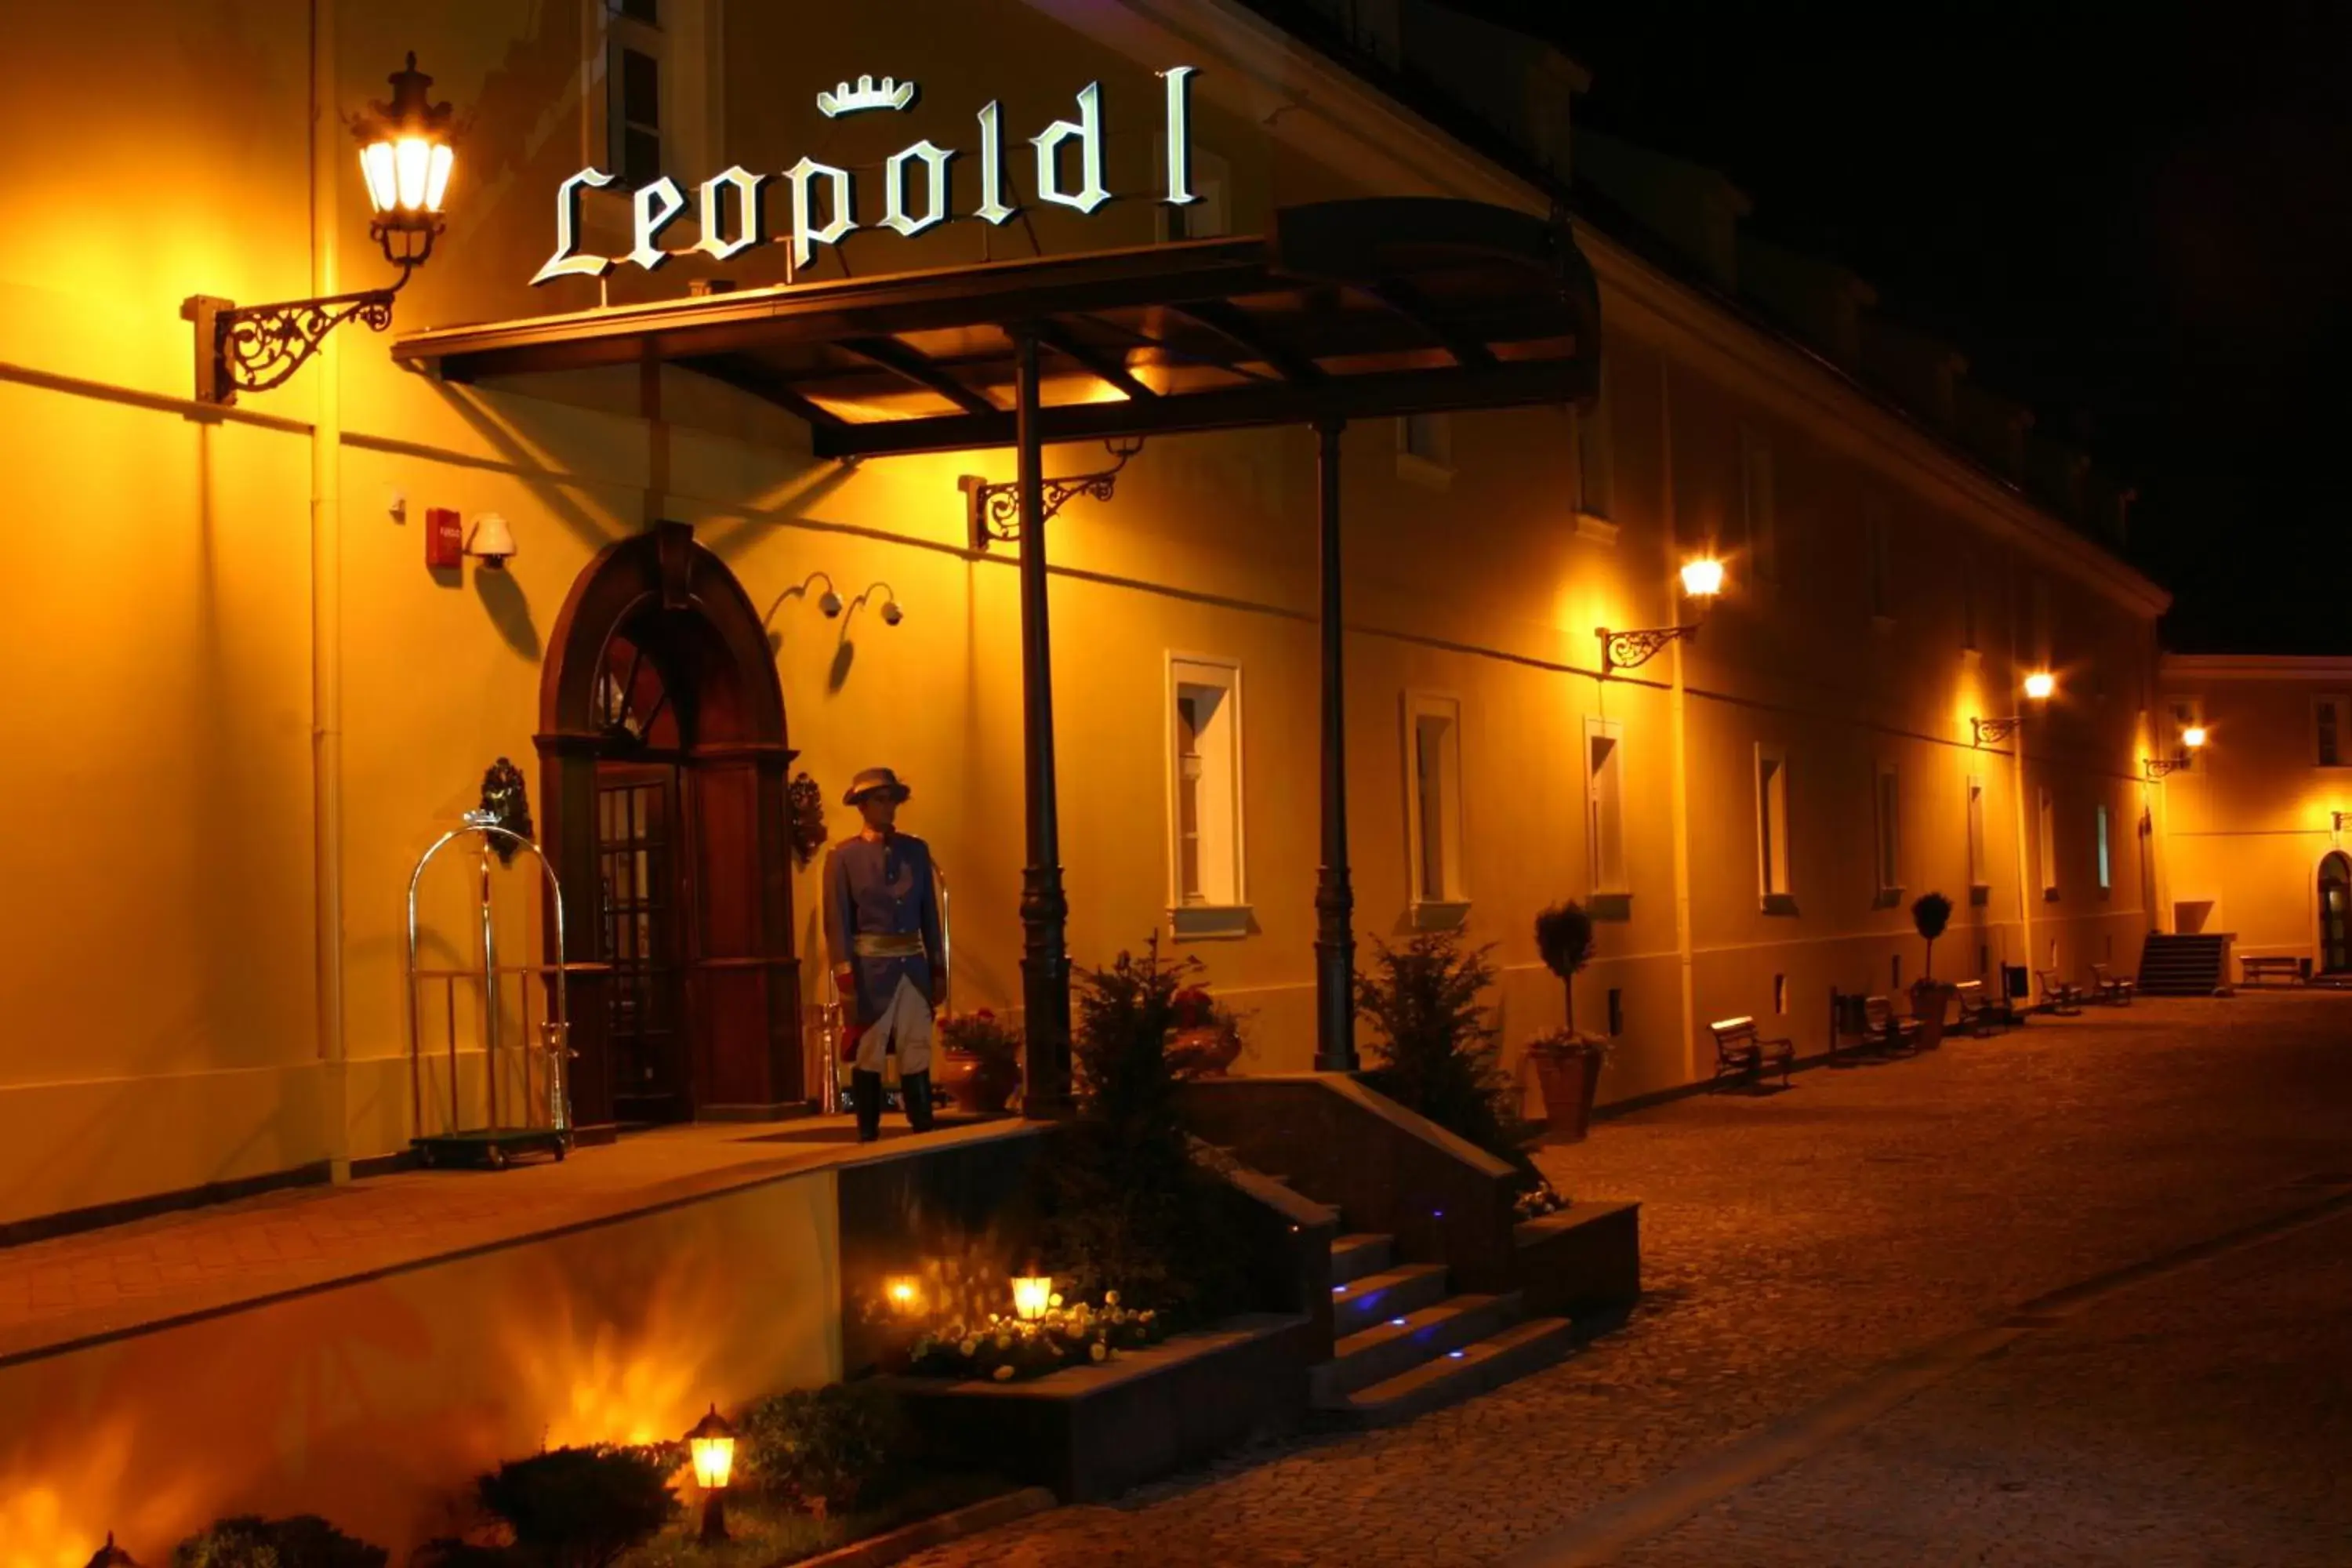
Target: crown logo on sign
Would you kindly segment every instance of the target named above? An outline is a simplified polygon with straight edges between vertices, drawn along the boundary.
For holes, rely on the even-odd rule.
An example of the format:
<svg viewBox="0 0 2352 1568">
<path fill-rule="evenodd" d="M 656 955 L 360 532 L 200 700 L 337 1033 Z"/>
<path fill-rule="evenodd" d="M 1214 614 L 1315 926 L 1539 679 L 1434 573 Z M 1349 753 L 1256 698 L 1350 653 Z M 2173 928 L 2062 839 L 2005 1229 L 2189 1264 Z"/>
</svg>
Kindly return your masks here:
<svg viewBox="0 0 2352 1568">
<path fill-rule="evenodd" d="M 830 118 L 869 110 L 904 110 L 914 101 L 918 89 L 912 80 L 901 84 L 890 76 L 884 76 L 877 84 L 873 75 L 861 75 L 854 89 L 847 81 L 839 82 L 834 89 L 818 91 L 815 100 L 820 111 Z"/>
</svg>

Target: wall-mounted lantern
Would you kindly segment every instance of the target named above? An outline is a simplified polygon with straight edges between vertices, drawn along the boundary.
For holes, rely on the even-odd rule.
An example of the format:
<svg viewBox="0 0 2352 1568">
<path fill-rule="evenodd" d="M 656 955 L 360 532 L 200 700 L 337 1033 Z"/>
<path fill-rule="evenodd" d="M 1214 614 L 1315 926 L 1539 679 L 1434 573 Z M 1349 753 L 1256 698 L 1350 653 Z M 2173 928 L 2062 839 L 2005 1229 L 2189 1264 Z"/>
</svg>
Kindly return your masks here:
<svg viewBox="0 0 2352 1568">
<path fill-rule="evenodd" d="M 1605 626 L 1595 628 L 1601 654 L 1601 672 L 1604 678 L 1615 670 L 1635 668 L 1648 661 L 1666 646 L 1678 639 L 1695 639 L 1701 625 L 1697 620 L 1667 627 L 1617 631 Z M 1679 571 L 1683 594 L 1699 605 L 1700 616 L 1724 588 L 1725 570 L 1722 562 L 1710 554 L 1689 559 Z"/>
<path fill-rule="evenodd" d="M 2191 765 L 2197 752 L 2206 743 L 2207 732 L 2203 726 L 2192 725 L 2182 729 L 2179 738 L 2182 750 L 2170 758 L 2144 758 L 2144 771 L 2149 780 L 2161 780 L 2172 773 Z"/>
<path fill-rule="evenodd" d="M 444 226 L 442 211 L 454 167 L 451 105 L 430 100 L 431 77 L 419 72 L 412 51 L 404 68 L 389 76 L 393 97 L 353 119 L 362 170 L 372 208 L 370 229 L 387 259 L 401 270 L 398 279 L 388 288 L 245 308 L 217 297 L 194 295 L 184 302 L 182 316 L 195 326 L 195 398 L 211 404 L 231 405 L 238 393 L 268 390 L 282 384 L 313 354 L 331 330 L 354 318 L 381 332 L 390 325 L 394 296 L 427 258 Z"/>
<path fill-rule="evenodd" d="M 1972 743 L 1979 747 L 1999 742 L 2011 736 L 2023 722 L 2022 713 L 1996 718 L 1971 717 Z M 2055 690 L 2055 677 L 2046 670 L 2038 670 L 2029 674 L 2022 683 L 2023 695 L 2035 703 L 2046 702 Z"/>
</svg>

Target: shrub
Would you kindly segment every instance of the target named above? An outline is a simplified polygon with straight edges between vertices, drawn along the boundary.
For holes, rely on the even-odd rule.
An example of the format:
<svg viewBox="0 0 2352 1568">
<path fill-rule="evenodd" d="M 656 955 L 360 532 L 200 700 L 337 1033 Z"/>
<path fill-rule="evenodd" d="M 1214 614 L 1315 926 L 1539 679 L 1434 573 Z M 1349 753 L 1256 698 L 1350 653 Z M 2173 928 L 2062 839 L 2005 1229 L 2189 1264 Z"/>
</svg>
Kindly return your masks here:
<svg viewBox="0 0 2352 1568">
<path fill-rule="evenodd" d="M 1357 976 L 1357 1011 L 1380 1032 L 1371 1047 L 1383 1065 L 1372 1077 L 1376 1087 L 1393 1100 L 1497 1156 L 1528 1170 L 1519 1148 L 1528 1132 L 1517 1113 L 1515 1088 L 1500 1065 L 1497 1032 L 1491 1025 L 1482 998 L 1495 978 L 1489 946 L 1465 950 L 1454 932 L 1417 934 L 1399 949 L 1376 941 L 1373 973 Z"/>
<path fill-rule="evenodd" d="M 994 1316 L 981 1324 L 951 1321 L 917 1338 L 911 1351 L 912 1369 L 919 1374 L 1010 1381 L 1036 1376 L 1067 1366 L 1108 1361 L 1118 1351 L 1147 1347 L 1165 1337 L 1166 1321 L 1151 1309 L 1131 1310 L 1122 1304 L 1118 1291 L 1109 1291 L 1099 1309 L 1082 1302 L 1066 1308 L 1059 1292 L 1052 1296 L 1053 1306 L 1042 1320 L 1027 1321 Z"/>
<path fill-rule="evenodd" d="M 1196 983 L 1202 966 L 1195 961 L 1162 962 L 1155 938 L 1140 961 L 1123 952 L 1108 968 L 1078 971 L 1073 1046 L 1080 1115 L 1059 1131 L 1055 1153 L 1043 1163 L 1041 1251 L 1073 1298 L 1100 1299 L 1116 1289 L 1136 1307 L 1186 1319 L 1220 1312 L 1234 1297 L 1238 1278 L 1221 1184 L 1196 1164 L 1177 1111 L 1168 1044 L 1181 1015 L 1177 996 Z"/>
<path fill-rule="evenodd" d="M 902 1405 L 889 1390 L 871 1384 L 834 1384 L 768 1396 L 753 1404 L 739 1419 L 739 1456 L 746 1482 L 782 1502 L 819 1515 L 845 1513 L 881 1502 L 902 1483 L 910 1432 Z"/>
<path fill-rule="evenodd" d="M 559 1448 L 507 1463 L 477 1479 L 477 1493 L 483 1507 L 506 1523 L 513 1537 L 513 1559 L 531 1568 L 609 1568 L 623 1553 L 648 1540 L 680 1512 L 667 1479 L 671 1468 L 657 1450 L 600 1446 Z"/>
<path fill-rule="evenodd" d="M 984 1006 L 969 1013 L 942 1016 L 937 1029 L 943 1048 L 970 1055 L 985 1067 L 1020 1070 L 1023 1039 L 1020 1033 Z"/>
<path fill-rule="evenodd" d="M 249 1515 L 224 1519 L 179 1543 L 172 1557 L 173 1568 L 384 1568 L 388 1550 L 349 1537 L 320 1517 L 306 1515 L 270 1521 Z"/>
</svg>

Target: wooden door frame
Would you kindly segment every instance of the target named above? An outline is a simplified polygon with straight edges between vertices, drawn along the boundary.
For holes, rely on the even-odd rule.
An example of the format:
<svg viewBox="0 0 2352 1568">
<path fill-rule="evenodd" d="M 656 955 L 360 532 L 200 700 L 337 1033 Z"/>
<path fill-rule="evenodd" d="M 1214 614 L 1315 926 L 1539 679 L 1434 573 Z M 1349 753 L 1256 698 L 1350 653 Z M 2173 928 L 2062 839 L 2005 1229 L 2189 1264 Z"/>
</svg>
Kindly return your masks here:
<svg viewBox="0 0 2352 1568">
<path fill-rule="evenodd" d="M 697 1117 L 736 1119 L 779 1112 L 804 1101 L 798 963 L 794 951 L 787 779 L 791 761 L 782 692 L 764 625 L 749 595 L 719 556 L 694 540 L 689 524 L 664 521 L 604 548 L 575 580 L 553 628 L 542 673 L 537 750 L 541 764 L 542 846 L 562 883 L 567 951 L 557 956 L 572 969 L 573 1120 L 583 1138 L 609 1137 L 614 1123 L 608 1019 L 609 977 L 598 962 L 597 763 L 610 747 L 595 711 L 596 678 L 612 636 L 651 615 L 688 617 L 704 654 L 694 700 L 697 729 L 685 749 L 678 807 L 682 832 L 692 812 L 691 773 L 698 760 L 753 768 L 757 799 L 749 847 L 756 862 L 756 966 L 761 975 L 765 1029 L 758 1061 L 739 1064 L 757 1086 L 747 1100 L 717 1105 L 694 1093 Z"/>
</svg>

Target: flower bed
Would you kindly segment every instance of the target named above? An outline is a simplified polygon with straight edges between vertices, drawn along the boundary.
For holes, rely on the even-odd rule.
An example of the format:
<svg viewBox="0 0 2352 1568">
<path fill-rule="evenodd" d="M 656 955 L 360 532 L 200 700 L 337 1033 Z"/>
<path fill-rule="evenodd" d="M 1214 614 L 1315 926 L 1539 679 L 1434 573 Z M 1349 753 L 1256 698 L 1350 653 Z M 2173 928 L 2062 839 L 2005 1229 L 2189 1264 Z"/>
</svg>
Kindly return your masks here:
<svg viewBox="0 0 2352 1568">
<path fill-rule="evenodd" d="M 1110 1291 L 1097 1309 L 1082 1301 L 1065 1308 L 1061 1296 L 1054 1295 L 1044 1316 L 1032 1320 L 992 1315 L 984 1324 L 952 1321 L 918 1337 L 910 1350 L 910 1370 L 918 1375 L 1010 1381 L 1041 1376 L 1062 1368 L 1106 1361 L 1122 1351 L 1158 1343 L 1166 1334 L 1166 1320 L 1154 1310 L 1131 1310 L 1121 1305 L 1118 1292 Z"/>
</svg>

